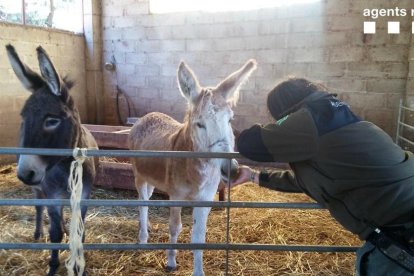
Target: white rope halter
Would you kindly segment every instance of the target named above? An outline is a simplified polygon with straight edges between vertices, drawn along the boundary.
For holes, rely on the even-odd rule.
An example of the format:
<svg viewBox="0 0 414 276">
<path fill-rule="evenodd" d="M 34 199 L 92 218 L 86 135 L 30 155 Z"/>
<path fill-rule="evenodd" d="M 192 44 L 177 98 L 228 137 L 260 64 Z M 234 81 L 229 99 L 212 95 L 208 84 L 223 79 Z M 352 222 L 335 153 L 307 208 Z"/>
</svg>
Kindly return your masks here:
<svg viewBox="0 0 414 276">
<path fill-rule="evenodd" d="M 74 160 L 71 164 L 68 185 L 68 189 L 71 194 L 70 200 L 72 213 L 71 216 L 69 234 L 69 244 L 70 254 L 65 263 L 67 270 L 69 276 L 74 275 L 75 270 L 79 276 L 84 274 L 85 264 L 82 240 L 84 233 L 84 224 L 82 219 L 80 202 L 83 188 L 83 168 L 82 163 L 87 159 L 87 148 L 74 148 L 73 153 Z"/>
</svg>

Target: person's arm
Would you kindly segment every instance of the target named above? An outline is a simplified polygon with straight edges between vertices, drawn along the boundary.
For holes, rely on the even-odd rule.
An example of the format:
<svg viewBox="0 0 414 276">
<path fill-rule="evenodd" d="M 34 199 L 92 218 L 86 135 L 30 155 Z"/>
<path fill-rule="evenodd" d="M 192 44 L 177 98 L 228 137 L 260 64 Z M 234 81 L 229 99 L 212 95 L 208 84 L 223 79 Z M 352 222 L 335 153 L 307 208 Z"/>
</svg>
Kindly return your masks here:
<svg viewBox="0 0 414 276">
<path fill-rule="evenodd" d="M 266 188 L 282 192 L 297 193 L 302 193 L 303 191 L 298 185 L 295 177 L 292 171 L 288 170 L 283 170 L 281 171 L 276 170 L 269 172 L 261 171 L 259 177 L 259 185 Z"/>
<path fill-rule="evenodd" d="M 245 157 L 252 160 L 262 162 L 273 162 L 273 156 L 266 147 L 263 141 L 261 133 L 263 126 L 258 124 L 254 124 L 251 128 L 242 131 L 236 141 L 237 146 L 237 150 Z"/>
<path fill-rule="evenodd" d="M 239 171 L 238 178 L 234 180 L 230 183 L 230 188 L 234 187 L 247 182 L 251 182 L 260 185 L 258 186 L 269 188 L 269 189 L 284 192 L 289 192 L 293 193 L 302 192 L 302 190 L 298 187 L 294 176 L 291 171 L 279 171 L 267 172 L 255 170 L 247 166 L 240 166 Z"/>
<path fill-rule="evenodd" d="M 252 160 L 262 162 L 294 162 L 307 160 L 313 157 L 318 150 L 318 133 L 312 117 L 306 109 L 302 109 L 290 115 L 284 120 L 278 123 L 274 123 L 263 126 L 257 124 L 246 130 L 242 131 L 236 142 L 238 151 L 244 156 Z"/>
</svg>

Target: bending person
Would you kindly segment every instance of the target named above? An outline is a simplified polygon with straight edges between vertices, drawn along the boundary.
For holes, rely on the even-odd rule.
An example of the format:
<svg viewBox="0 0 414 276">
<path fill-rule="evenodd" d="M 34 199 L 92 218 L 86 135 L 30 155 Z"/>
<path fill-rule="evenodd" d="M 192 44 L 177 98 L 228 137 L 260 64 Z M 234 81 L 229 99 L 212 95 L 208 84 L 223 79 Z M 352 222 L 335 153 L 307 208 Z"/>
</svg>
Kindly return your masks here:
<svg viewBox="0 0 414 276">
<path fill-rule="evenodd" d="M 328 209 L 331 215 L 344 227 L 367 242 L 357 251 L 356 271 L 358 275 L 409 275 L 414 272 L 413 256 L 414 234 L 414 160 L 411 153 L 404 151 L 382 130 L 371 122 L 362 120 L 352 112 L 347 104 L 337 99 L 335 94 L 330 94 L 324 86 L 299 78 L 292 78 L 278 84 L 268 95 L 267 107 L 275 122 L 267 125 L 255 125 L 241 133 L 236 142 L 240 154 L 252 160 L 266 162 L 288 162 L 292 170 L 284 171 L 256 171 L 246 166 L 241 166 L 238 178 L 231 183 L 232 187 L 251 180 L 263 187 L 284 192 L 303 192 Z"/>
</svg>

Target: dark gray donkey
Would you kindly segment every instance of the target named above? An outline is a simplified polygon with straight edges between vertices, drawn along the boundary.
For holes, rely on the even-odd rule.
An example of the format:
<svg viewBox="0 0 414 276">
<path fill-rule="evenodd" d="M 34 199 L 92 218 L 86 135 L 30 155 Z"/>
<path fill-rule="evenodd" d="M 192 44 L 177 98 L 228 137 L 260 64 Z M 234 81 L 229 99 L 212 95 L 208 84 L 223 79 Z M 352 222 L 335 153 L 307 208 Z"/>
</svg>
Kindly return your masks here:
<svg viewBox="0 0 414 276">
<path fill-rule="evenodd" d="M 73 99 L 69 94 L 69 90 L 74 84 L 65 78 L 61 79 L 47 54 L 43 48 L 39 46 L 37 52 L 41 75 L 33 71 L 21 61 L 12 45 L 7 45 L 6 48 L 11 65 L 16 75 L 26 89 L 32 93 L 26 102 L 21 112 L 22 122 L 20 129 L 20 146 L 28 148 L 97 148 L 96 142 L 88 130 L 81 125 L 79 113 L 75 107 Z M 30 155 L 20 155 L 18 159 L 18 178 L 26 184 L 31 186 L 36 198 L 58 199 L 71 197 L 68 191 L 68 180 L 70 167 L 73 157 L 38 156 Z M 52 243 L 61 243 L 65 229 L 62 210 L 62 206 L 47 207 L 50 223 L 49 235 Z M 83 184 L 82 199 L 89 198 L 95 176 L 97 160 L 89 159 L 83 163 Z M 36 226 L 34 236 L 36 241 L 43 235 L 42 217 L 44 206 L 36 206 Z M 54 275 L 58 269 L 59 263 L 59 250 L 52 250 L 48 275 Z M 83 206 L 81 212 L 84 220 L 87 208 Z"/>
</svg>

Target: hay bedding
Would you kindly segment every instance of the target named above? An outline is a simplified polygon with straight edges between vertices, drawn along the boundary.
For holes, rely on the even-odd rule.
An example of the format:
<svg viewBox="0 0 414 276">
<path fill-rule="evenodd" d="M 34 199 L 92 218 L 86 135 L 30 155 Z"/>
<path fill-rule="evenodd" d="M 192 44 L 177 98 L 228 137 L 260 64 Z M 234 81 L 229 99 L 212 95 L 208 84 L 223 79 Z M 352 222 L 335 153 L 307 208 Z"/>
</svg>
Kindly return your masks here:
<svg viewBox="0 0 414 276">
<path fill-rule="evenodd" d="M 230 242 L 239 243 L 287 244 L 338 245 L 360 246 L 361 242 L 354 236 L 335 223 L 326 210 L 281 210 L 259 209 L 231 209 Z M 355 256 L 351 253 L 311 253 L 297 252 L 238 251 L 230 252 L 229 275 L 353 275 Z M 164 251 L 86 251 L 87 272 L 92 275 L 192 275 L 192 256 L 190 251 L 180 251 L 177 256 L 178 270 L 168 274 L 163 271 L 166 258 Z M 138 231 L 138 208 L 118 207 L 97 207 L 88 209 L 86 228 L 86 241 L 92 243 L 133 243 L 137 241 Z M 0 207 L 0 242 L 32 242 L 34 227 L 34 207 Z M 48 267 L 49 251 L 32 251 L 26 250 L 12 251 L 0 250 L 0 275 L 44 275 Z M 270 191 L 250 184 L 232 189 L 232 200 L 242 201 L 309 202 L 309 198 L 300 194 L 287 194 Z M 31 198 L 31 190 L 16 179 L 15 165 L 0 167 L 0 198 Z M 150 218 L 153 225 L 149 241 L 155 243 L 168 242 L 168 208 L 150 208 Z M 213 210 L 209 216 L 207 242 L 225 242 L 226 210 Z M 225 275 L 225 251 L 204 251 L 204 267 L 206 275 Z M 115 191 L 96 188 L 92 198 L 107 199 L 136 199 L 136 193 L 132 191 Z M 178 242 L 190 242 L 191 209 L 185 208 L 183 212 L 183 230 Z M 61 252 L 60 257 L 62 264 L 57 275 L 67 275 L 62 261 L 67 257 L 67 252 Z M 46 215 L 44 229 L 45 235 L 40 242 L 49 242 L 47 232 L 48 223 Z"/>
</svg>

